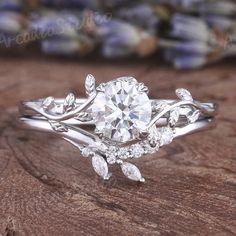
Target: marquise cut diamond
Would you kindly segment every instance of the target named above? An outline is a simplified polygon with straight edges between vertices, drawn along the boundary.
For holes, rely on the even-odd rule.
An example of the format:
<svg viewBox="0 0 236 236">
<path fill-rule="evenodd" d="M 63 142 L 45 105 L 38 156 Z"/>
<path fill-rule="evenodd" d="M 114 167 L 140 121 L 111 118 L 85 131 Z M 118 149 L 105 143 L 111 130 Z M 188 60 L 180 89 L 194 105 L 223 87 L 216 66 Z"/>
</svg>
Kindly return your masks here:
<svg viewBox="0 0 236 236">
<path fill-rule="evenodd" d="M 138 82 L 132 78 L 123 77 L 111 82 L 107 83 L 103 91 L 99 91 L 97 95 L 91 108 L 93 118 L 95 122 L 97 131 L 102 133 L 104 137 L 105 137 L 113 141 L 121 142 L 123 143 L 132 140 L 136 138 L 140 131 L 145 130 L 151 119 L 152 110 L 150 101 L 147 94 L 143 91 L 139 91 L 138 86 Z"/>
</svg>

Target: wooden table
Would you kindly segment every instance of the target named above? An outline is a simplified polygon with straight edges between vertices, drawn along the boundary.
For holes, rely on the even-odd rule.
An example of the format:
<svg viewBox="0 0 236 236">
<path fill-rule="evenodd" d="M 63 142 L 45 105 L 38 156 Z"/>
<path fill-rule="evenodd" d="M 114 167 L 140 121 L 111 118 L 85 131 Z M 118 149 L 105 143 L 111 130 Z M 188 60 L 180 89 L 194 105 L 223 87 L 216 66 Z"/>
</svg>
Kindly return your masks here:
<svg viewBox="0 0 236 236">
<path fill-rule="evenodd" d="M 41 58 L 16 59 L 12 58 L 0 58 L 0 215 L 0 235 L 8 236 L 13 235 L 44 235 L 48 236 L 99 235 L 201 235 L 236 235 L 236 75 L 235 62 L 230 62 L 191 72 L 178 72 L 166 66 L 158 66 L 157 62 L 146 61 L 129 63 L 125 62 L 114 63 L 102 62 L 77 62 L 56 60 Z M 150 97 L 175 98 L 174 89 L 178 87 L 184 87 L 192 91 L 195 98 L 205 101 L 217 101 L 220 106 L 220 112 L 217 118 L 218 125 L 216 129 L 188 136 L 177 140 L 160 151 L 155 155 L 137 160 L 137 163 L 147 181 L 143 185 L 125 179 L 119 169 L 114 167 L 115 175 L 107 182 L 103 182 L 93 171 L 89 159 L 83 158 L 76 149 L 67 143 L 47 134 L 23 130 L 17 123 L 17 106 L 20 100 L 50 96 L 63 97 L 70 91 L 76 92 L 80 96 L 84 95 L 84 79 L 87 73 L 93 73 L 100 83 L 124 75 L 132 75 L 146 83 L 150 89 Z"/>
</svg>

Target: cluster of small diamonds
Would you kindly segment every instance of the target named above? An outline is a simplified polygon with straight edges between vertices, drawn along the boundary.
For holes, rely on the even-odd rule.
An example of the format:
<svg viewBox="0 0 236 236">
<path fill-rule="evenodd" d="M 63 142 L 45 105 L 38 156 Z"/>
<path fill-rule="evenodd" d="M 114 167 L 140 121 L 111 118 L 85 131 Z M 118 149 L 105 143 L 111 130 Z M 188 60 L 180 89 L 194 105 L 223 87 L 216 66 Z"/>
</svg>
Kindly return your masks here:
<svg viewBox="0 0 236 236">
<path fill-rule="evenodd" d="M 143 156 L 144 155 L 151 154 L 157 152 L 161 146 L 166 145 L 172 142 L 174 135 L 174 129 L 173 129 L 169 127 L 164 127 L 162 128 L 157 128 L 155 134 L 155 136 L 148 136 L 148 138 L 137 143 L 129 146 L 123 147 L 111 146 L 107 149 L 105 153 L 107 160 L 108 164 L 114 164 L 118 161 L 120 160 L 124 160 L 132 158 L 139 158 Z"/>
</svg>

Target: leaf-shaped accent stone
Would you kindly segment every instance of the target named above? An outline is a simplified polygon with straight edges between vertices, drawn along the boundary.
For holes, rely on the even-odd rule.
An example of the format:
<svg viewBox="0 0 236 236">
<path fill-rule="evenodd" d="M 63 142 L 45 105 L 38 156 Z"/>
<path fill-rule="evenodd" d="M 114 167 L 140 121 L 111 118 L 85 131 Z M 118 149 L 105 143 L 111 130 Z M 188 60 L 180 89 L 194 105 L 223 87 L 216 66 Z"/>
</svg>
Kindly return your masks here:
<svg viewBox="0 0 236 236">
<path fill-rule="evenodd" d="M 137 181 L 144 182 L 145 180 L 142 176 L 139 170 L 136 166 L 132 164 L 127 162 L 123 162 L 121 165 L 122 172 L 123 172 L 126 177 L 132 180 Z"/>
<path fill-rule="evenodd" d="M 76 99 L 75 95 L 73 93 L 69 93 L 71 94 L 68 94 L 64 102 L 63 107 L 64 112 L 68 112 L 70 111 L 74 108 Z"/>
<path fill-rule="evenodd" d="M 95 84 L 96 82 L 94 76 L 90 74 L 88 74 L 85 81 L 85 85 L 86 93 L 88 96 L 92 95 L 95 91 Z"/>
<path fill-rule="evenodd" d="M 51 120 L 49 120 L 49 122 L 53 130 L 57 132 L 67 132 L 68 130 L 68 128 L 63 124 L 57 121 Z"/>
<path fill-rule="evenodd" d="M 43 101 L 42 106 L 45 110 L 53 108 L 55 105 L 54 98 L 52 97 L 48 97 Z"/>
<path fill-rule="evenodd" d="M 199 110 L 195 110 L 195 111 L 188 115 L 187 114 L 187 118 L 189 122 L 189 123 L 193 123 L 197 121 L 200 115 L 200 111 Z"/>
<path fill-rule="evenodd" d="M 96 173 L 104 179 L 109 179 L 110 176 L 108 172 L 108 167 L 107 163 L 103 157 L 97 154 L 95 154 L 92 158 L 92 165 Z"/>
<path fill-rule="evenodd" d="M 181 99 L 181 100 L 188 101 L 193 101 L 193 99 L 191 93 L 187 90 L 183 88 L 178 88 L 180 89 L 176 89 L 176 93 L 177 97 Z"/>
<path fill-rule="evenodd" d="M 175 126 L 179 119 L 180 113 L 180 109 L 177 107 L 175 108 L 174 109 L 170 111 L 170 115 L 168 121 L 169 123 L 172 127 Z"/>
</svg>

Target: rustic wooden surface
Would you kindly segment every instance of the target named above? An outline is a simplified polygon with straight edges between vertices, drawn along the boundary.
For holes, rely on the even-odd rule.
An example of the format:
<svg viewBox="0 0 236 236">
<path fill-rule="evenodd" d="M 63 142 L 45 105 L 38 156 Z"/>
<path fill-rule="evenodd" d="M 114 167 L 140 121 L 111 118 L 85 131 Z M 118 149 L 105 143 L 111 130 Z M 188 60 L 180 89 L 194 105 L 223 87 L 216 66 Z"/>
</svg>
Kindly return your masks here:
<svg viewBox="0 0 236 236">
<path fill-rule="evenodd" d="M 236 111 L 235 107 L 236 97 L 236 76 L 235 61 L 192 72 L 178 72 L 165 66 L 158 66 L 156 62 L 118 63 L 99 62 L 93 63 L 83 62 L 79 63 L 41 59 L 24 59 L 0 58 L 0 224 L 0 235 L 8 236 L 15 235 L 44 235 L 48 236 L 95 235 L 198 235 L 236 235 Z M 70 91 L 77 92 L 81 97 L 84 93 L 83 84 L 86 73 L 93 73 L 99 82 L 107 81 L 118 76 L 131 75 L 145 82 L 150 88 L 150 96 L 169 98 L 174 96 L 174 88 L 179 87 L 185 87 L 191 90 L 195 98 L 205 101 L 217 101 L 220 105 L 220 112 L 217 118 L 218 125 L 216 129 L 192 135 L 175 141 L 157 154 L 137 161 L 137 163 L 146 179 L 145 184 L 139 184 L 126 180 L 118 169 L 114 168 L 115 175 L 109 182 L 102 182 L 93 171 L 89 160 L 82 158 L 77 150 L 69 144 L 47 134 L 23 130 L 17 123 L 17 105 L 20 100 L 44 97 L 49 95 L 64 96 Z"/>
</svg>

